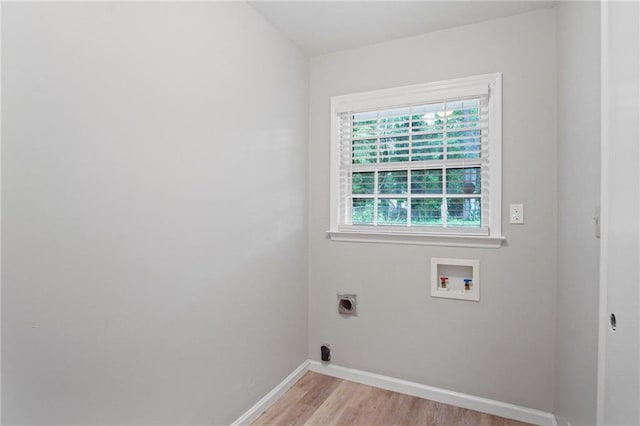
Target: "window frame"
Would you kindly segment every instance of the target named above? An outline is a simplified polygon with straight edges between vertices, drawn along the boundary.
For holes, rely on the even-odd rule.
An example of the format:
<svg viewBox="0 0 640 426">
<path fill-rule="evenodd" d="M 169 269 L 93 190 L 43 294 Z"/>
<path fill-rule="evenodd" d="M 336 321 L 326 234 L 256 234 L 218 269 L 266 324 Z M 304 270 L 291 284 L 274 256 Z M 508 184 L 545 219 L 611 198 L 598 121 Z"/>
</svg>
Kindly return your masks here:
<svg viewBox="0 0 640 426">
<path fill-rule="evenodd" d="M 331 97 L 331 153 L 330 176 L 330 229 L 326 232 L 333 241 L 349 241 L 474 247 L 497 248 L 502 246 L 502 182 L 502 73 L 488 74 L 442 81 L 336 96 Z M 471 96 L 489 90 L 488 108 L 489 120 L 489 219 L 488 232 L 476 229 L 415 227 L 394 228 L 393 226 L 376 226 L 340 225 L 340 145 L 341 141 L 339 134 L 340 114 L 349 111 L 360 111 L 390 108 L 400 105 L 423 103 L 433 103 Z"/>
</svg>

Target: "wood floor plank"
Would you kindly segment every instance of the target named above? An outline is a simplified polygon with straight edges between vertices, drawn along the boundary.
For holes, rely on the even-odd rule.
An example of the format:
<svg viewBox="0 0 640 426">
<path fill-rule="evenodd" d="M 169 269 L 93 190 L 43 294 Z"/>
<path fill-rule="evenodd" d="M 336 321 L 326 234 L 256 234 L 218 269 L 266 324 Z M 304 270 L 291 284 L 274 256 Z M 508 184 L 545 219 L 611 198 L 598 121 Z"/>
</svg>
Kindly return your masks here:
<svg viewBox="0 0 640 426">
<path fill-rule="evenodd" d="M 406 399 L 402 401 L 402 405 L 404 408 L 403 412 L 397 421 L 399 425 L 429 425 L 434 424 L 434 418 L 437 407 L 437 403 L 429 400 L 418 398 L 412 398 L 410 399 Z"/>
<path fill-rule="evenodd" d="M 308 372 L 303 378 L 310 374 L 309 380 L 305 382 L 303 387 L 297 389 L 297 383 L 278 401 L 271 407 L 259 418 L 253 423 L 256 425 L 301 425 L 305 423 L 341 382 L 340 380 L 329 376 Z"/>
<path fill-rule="evenodd" d="M 301 425 L 369 426 L 386 425 L 411 426 L 419 425 L 434 426 L 446 425 L 459 426 L 528 426 L 527 424 L 470 410 L 343 380 L 312 372 L 308 372 L 277 401 L 255 421 L 253 425 Z"/>
<path fill-rule="evenodd" d="M 383 414 L 380 419 L 380 424 L 398 425 L 402 424 L 404 416 L 407 411 L 406 405 L 410 402 L 412 397 L 394 392 L 391 392 L 390 396 L 386 401 L 382 409 Z"/>
<path fill-rule="evenodd" d="M 358 385 L 357 383 L 348 381 L 342 381 L 336 389 L 325 401 L 308 420 L 306 424 L 309 425 L 327 425 L 333 423 L 335 423 L 348 405 L 348 401 L 356 397 Z"/>
<path fill-rule="evenodd" d="M 385 408 L 386 404 L 393 394 L 391 391 L 360 385 L 359 395 L 366 396 L 359 400 L 357 407 L 354 403 L 352 406 L 356 409 L 356 416 L 353 422 L 349 423 L 341 423 L 343 424 L 374 425 L 383 424 L 383 420 L 385 413 Z M 352 400 L 355 401 L 359 399 L 357 398 Z"/>
<path fill-rule="evenodd" d="M 253 424 L 260 425 L 270 425 L 279 423 L 278 418 L 286 416 L 288 410 L 298 410 L 297 405 L 307 392 L 314 389 L 316 383 L 322 379 L 320 374 L 308 372 L 293 386 L 273 405 L 260 416 Z"/>
</svg>

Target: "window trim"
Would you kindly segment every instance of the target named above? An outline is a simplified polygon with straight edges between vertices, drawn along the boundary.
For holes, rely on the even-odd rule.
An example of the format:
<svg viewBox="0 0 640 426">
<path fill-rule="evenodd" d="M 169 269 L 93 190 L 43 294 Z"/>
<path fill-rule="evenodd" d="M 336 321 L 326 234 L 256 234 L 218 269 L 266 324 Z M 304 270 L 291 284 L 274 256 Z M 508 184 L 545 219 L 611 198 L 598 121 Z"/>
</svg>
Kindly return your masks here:
<svg viewBox="0 0 640 426">
<path fill-rule="evenodd" d="M 504 239 L 502 233 L 502 73 L 488 74 L 449 80 L 336 96 L 331 97 L 331 144 L 330 177 L 330 229 L 326 232 L 333 241 L 346 241 L 474 247 L 497 248 L 501 246 Z M 457 97 L 462 97 L 488 89 L 490 93 L 488 106 L 489 110 L 490 133 L 489 144 L 491 176 L 489 184 L 489 235 L 480 235 L 470 230 L 459 232 L 450 228 L 440 229 L 410 229 L 404 228 L 395 230 L 390 227 L 381 227 L 340 226 L 340 157 L 339 114 L 347 111 L 376 109 L 412 103 L 436 102 Z"/>
</svg>

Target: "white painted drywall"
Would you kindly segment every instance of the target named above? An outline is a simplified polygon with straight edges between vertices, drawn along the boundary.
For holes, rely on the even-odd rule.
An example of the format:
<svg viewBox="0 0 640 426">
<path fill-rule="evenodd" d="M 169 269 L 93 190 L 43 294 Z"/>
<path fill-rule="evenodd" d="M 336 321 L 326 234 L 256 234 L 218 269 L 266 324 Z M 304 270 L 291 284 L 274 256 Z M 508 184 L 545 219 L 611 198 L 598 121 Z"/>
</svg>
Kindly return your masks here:
<svg viewBox="0 0 640 426">
<path fill-rule="evenodd" d="M 539 0 L 531 1 L 520 0 L 488 1 L 369 1 L 365 4 L 361 1 L 282 1 L 259 0 L 248 2 L 272 23 L 306 52 L 313 56 L 361 46 L 430 32 L 519 14 L 537 9 L 553 7 L 556 2 Z"/>
<path fill-rule="evenodd" d="M 242 3 L 179 3 L 3 3 L 2 21 L 2 203 L 3 207 L 2 264 L 2 402 L 3 424 L 228 424 L 276 385 L 307 357 L 307 198 L 308 61 L 303 54 L 250 7 Z"/>
<path fill-rule="evenodd" d="M 557 6 L 558 72 L 558 183 L 559 188 L 558 215 L 558 279 L 556 309 L 556 354 L 554 411 L 559 421 L 574 424 L 596 424 L 596 396 L 598 327 L 599 259 L 599 241 L 596 237 L 594 219 L 596 206 L 600 205 L 600 4 L 596 2 L 562 2 Z"/>
<path fill-rule="evenodd" d="M 640 222 L 640 3 L 613 1 L 603 3 L 601 24 L 603 35 L 602 51 L 603 71 L 602 173 L 603 219 L 601 277 L 601 302 L 598 405 L 598 424 L 611 425 L 640 425 Z M 615 332 L 610 326 L 609 318 L 612 313 L 616 315 L 617 325 Z"/>
<path fill-rule="evenodd" d="M 330 342 L 335 364 L 548 411 L 553 410 L 554 312 L 557 272 L 557 246 L 556 39 L 555 9 L 550 9 L 345 51 L 311 59 L 310 101 L 309 350 L 311 358 L 319 361 L 321 342 Z M 507 245 L 499 249 L 473 249 L 383 244 L 331 242 L 326 235 L 329 225 L 330 96 L 503 71 L 503 177 L 503 227 Z M 429 297 L 429 265 L 431 257 L 480 259 L 480 303 Z M 358 293 L 358 317 L 344 318 L 337 314 L 336 292 Z M 508 225 L 508 204 L 523 203 L 526 210 L 526 225 Z"/>
</svg>

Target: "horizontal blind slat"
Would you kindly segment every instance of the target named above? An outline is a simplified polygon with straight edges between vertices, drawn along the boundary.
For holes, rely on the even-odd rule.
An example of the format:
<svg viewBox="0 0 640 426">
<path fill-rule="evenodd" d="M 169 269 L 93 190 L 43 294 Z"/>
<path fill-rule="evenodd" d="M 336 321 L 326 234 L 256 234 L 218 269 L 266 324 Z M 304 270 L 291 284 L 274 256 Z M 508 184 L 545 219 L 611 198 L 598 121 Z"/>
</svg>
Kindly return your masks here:
<svg viewBox="0 0 640 426">
<path fill-rule="evenodd" d="M 440 200 L 450 219 L 427 216 L 427 220 L 435 220 L 454 227 L 469 226 L 473 228 L 486 229 L 488 225 L 488 192 L 490 177 L 488 158 L 489 131 L 488 96 L 471 98 L 444 100 L 433 104 L 401 105 L 380 110 L 350 111 L 339 114 L 338 134 L 340 149 L 340 224 L 345 225 L 363 225 L 390 227 L 406 225 L 431 227 L 413 216 L 419 214 L 438 215 L 440 208 L 420 211 L 421 204 L 417 205 L 415 211 L 411 211 L 410 200 L 421 200 L 432 202 Z M 455 169 L 468 169 L 469 173 L 453 175 L 445 188 L 441 177 L 440 184 L 442 193 L 412 193 L 412 186 L 421 184 L 410 181 L 409 171 L 432 170 L 441 170 L 441 174 Z M 354 173 L 370 173 L 378 179 L 391 173 L 405 171 L 403 179 L 395 183 L 396 188 L 389 193 L 378 193 L 380 182 L 371 178 L 354 181 Z M 479 219 L 465 222 L 464 217 L 478 210 Z M 462 185 L 472 184 L 473 194 L 462 192 Z M 457 185 L 457 193 L 447 193 L 450 185 Z"/>
</svg>

